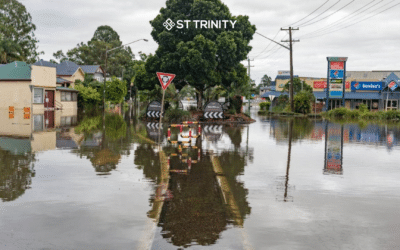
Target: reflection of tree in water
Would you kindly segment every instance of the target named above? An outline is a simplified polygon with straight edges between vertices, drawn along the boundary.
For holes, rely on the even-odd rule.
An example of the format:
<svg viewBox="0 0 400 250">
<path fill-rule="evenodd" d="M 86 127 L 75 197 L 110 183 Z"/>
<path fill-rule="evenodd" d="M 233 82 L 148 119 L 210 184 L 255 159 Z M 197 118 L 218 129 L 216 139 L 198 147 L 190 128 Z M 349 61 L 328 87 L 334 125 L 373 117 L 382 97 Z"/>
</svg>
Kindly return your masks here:
<svg viewBox="0 0 400 250">
<path fill-rule="evenodd" d="M 22 155 L 14 155 L 7 151 L 0 149 L 0 198 L 4 201 L 12 201 L 24 194 L 25 190 L 30 188 L 31 182 L 31 178 L 35 176 L 34 165 L 31 163 L 35 161 L 34 156 L 29 153 Z"/>
<path fill-rule="evenodd" d="M 159 224 L 162 228 L 163 237 L 169 239 L 171 243 L 177 246 L 187 247 L 193 242 L 202 245 L 209 245 L 213 244 L 218 240 L 220 233 L 226 229 L 227 221 L 227 216 L 226 209 L 223 203 L 219 187 L 212 169 L 209 157 L 205 157 L 201 162 L 196 164 L 192 169 L 189 175 L 172 174 L 170 181 L 170 189 L 173 195 L 173 199 L 164 203 Z"/>
<path fill-rule="evenodd" d="M 242 141 L 242 131 L 243 127 L 239 126 L 240 127 L 225 127 L 225 131 L 228 135 L 231 140 L 231 141 L 235 148 L 239 148 Z"/>
<path fill-rule="evenodd" d="M 293 141 L 304 139 L 309 137 L 312 132 L 314 128 L 314 122 L 309 119 L 305 118 L 294 118 L 296 119 L 293 119 L 292 142 Z M 280 129 L 282 134 L 283 134 L 284 138 L 288 138 L 289 136 L 289 120 L 287 119 L 283 120 L 283 119 L 278 121 L 278 124 L 279 128 L 274 128 L 276 129 Z"/>
<path fill-rule="evenodd" d="M 155 181 L 156 179 L 160 177 L 161 173 L 160 160 L 157 152 L 156 154 L 150 144 L 141 144 L 136 148 L 135 152 L 134 163 L 137 167 L 138 169 L 142 169 L 145 176 L 147 178 Z"/>
<path fill-rule="evenodd" d="M 245 166 L 247 165 L 245 156 L 237 151 L 226 151 L 222 152 L 218 158 L 221 166 L 224 172 L 224 174 L 229 184 L 238 206 L 240 211 L 240 215 L 241 215 L 243 219 L 251 212 L 251 208 L 247 200 L 248 190 L 244 188 L 244 183 L 238 181 L 236 176 L 243 175 Z"/>
<path fill-rule="evenodd" d="M 91 117 L 87 117 L 82 120 L 75 130 L 78 132 L 84 133 L 85 138 L 79 149 L 73 151 L 81 157 L 85 157 L 90 160 L 97 173 L 107 174 L 116 168 L 120 161 L 122 155 L 130 155 L 130 130 L 127 125 L 122 116 L 117 114 L 105 114 L 104 120 L 102 116 Z M 105 122 L 105 126 L 103 126 L 103 119 Z"/>
</svg>

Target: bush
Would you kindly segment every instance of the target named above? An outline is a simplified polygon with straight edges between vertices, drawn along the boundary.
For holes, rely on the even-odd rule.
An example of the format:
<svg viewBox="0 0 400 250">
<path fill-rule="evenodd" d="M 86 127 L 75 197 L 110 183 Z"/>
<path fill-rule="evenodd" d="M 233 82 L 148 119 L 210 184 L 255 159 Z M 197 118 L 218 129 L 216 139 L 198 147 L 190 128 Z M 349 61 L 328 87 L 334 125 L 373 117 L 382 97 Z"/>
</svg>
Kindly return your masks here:
<svg viewBox="0 0 400 250">
<path fill-rule="evenodd" d="M 400 112 L 395 110 L 388 110 L 390 111 L 383 112 L 381 118 L 385 120 L 389 120 L 400 119 Z"/>
<path fill-rule="evenodd" d="M 359 107 L 359 111 L 362 113 L 369 112 L 369 110 L 366 104 L 360 104 Z"/>
<path fill-rule="evenodd" d="M 328 111 L 327 114 L 329 117 L 338 118 L 345 118 L 345 117 L 347 114 L 349 110 L 347 108 L 341 107 L 342 108 L 338 108 Z"/>
<path fill-rule="evenodd" d="M 191 119 L 191 113 L 188 111 L 183 110 L 179 109 L 169 108 L 165 113 L 165 120 L 169 122 L 179 122 L 186 121 Z"/>
<path fill-rule="evenodd" d="M 346 118 L 355 119 L 359 118 L 361 114 L 362 113 L 358 110 L 348 110 L 347 108 L 347 111 Z"/>
<path fill-rule="evenodd" d="M 311 113 L 311 101 L 315 100 L 314 99 L 314 95 L 312 93 L 304 91 L 299 91 L 294 97 L 294 111 L 295 113 L 299 113 L 306 114 Z"/>
<path fill-rule="evenodd" d="M 272 102 L 262 102 L 258 105 L 260 106 L 260 110 L 269 110 L 271 103 Z"/>
<path fill-rule="evenodd" d="M 233 108 L 232 108 L 228 110 L 228 114 L 235 115 L 236 114 L 236 110 Z"/>
</svg>

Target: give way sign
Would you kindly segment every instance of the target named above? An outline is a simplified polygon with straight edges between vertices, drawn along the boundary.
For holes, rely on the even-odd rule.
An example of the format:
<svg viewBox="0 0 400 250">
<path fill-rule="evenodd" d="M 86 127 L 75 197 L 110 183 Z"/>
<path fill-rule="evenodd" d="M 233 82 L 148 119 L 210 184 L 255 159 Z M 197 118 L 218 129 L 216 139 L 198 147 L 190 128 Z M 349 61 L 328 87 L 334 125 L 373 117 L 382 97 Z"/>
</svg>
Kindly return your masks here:
<svg viewBox="0 0 400 250">
<path fill-rule="evenodd" d="M 167 90 L 166 89 L 175 77 L 176 76 L 175 74 L 171 74 L 167 73 L 157 72 L 157 75 L 161 85 L 163 89 L 163 90 Z"/>
</svg>

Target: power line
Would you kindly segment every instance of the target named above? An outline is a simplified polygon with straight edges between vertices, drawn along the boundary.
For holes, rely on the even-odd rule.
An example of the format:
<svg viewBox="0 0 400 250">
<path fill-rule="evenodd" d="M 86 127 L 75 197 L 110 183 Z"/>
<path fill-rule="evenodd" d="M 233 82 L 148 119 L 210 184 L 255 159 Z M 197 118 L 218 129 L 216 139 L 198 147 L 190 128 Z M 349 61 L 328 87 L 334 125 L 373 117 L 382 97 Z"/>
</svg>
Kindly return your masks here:
<svg viewBox="0 0 400 250">
<path fill-rule="evenodd" d="M 327 3 L 331 0 L 328 0 L 325 2 L 312 12 L 308 15 L 301 19 L 287 26 L 292 26 L 297 23 L 305 19 L 313 14 L 317 11 Z"/>
<path fill-rule="evenodd" d="M 264 53 L 267 48 L 269 48 L 270 44 L 271 46 L 271 40 L 266 47 L 265 49 L 264 47 L 264 51 L 263 49 L 259 54 L 252 58 L 254 59 L 261 55 L 263 53 Z M 276 40 L 275 39 L 279 33 L 280 31 L 279 29 L 278 31 L 272 40 Z M 269 51 L 271 51 L 270 49 Z"/>
<path fill-rule="evenodd" d="M 354 13 L 356 13 L 370 4 L 376 1 L 377 0 L 372 0 L 372 1 L 363 6 L 350 14 L 348 16 L 337 22 L 332 23 L 326 26 L 315 31 L 313 31 L 302 36 L 300 37 L 303 37 L 310 34 L 316 33 L 323 30 L 331 28 L 331 26 L 337 26 L 337 24 L 341 23 L 347 20 L 353 16 L 359 15 L 359 14 L 363 13 L 363 12 L 356 14 Z M 381 2 L 383 1 L 385 0 L 381 0 Z"/>
<path fill-rule="evenodd" d="M 274 54 L 278 51 L 283 48 L 283 47 L 277 44 L 276 44 L 269 50 L 271 53 L 261 58 L 258 59 L 264 59 L 268 58 Z M 280 40 L 286 39 L 288 36 L 288 34 L 285 34 Z"/>
<path fill-rule="evenodd" d="M 384 1 L 385 0 L 381 0 L 381 1 L 358 13 L 357 12 L 366 7 L 370 4 L 377 0 L 372 0 L 372 1 L 348 15 L 348 16 L 337 22 L 332 23 L 322 28 L 312 32 L 306 34 L 300 37 L 304 37 L 308 35 L 322 32 L 333 28 L 337 28 L 338 26 L 350 22 L 345 22 L 348 20 L 353 19 L 358 16 L 370 9 L 374 7 Z M 392 1 L 374 10 L 377 10 L 385 6 L 396 0 L 392 0 Z M 373 11 L 369 13 L 367 14 L 369 14 L 373 12 Z"/>
<path fill-rule="evenodd" d="M 327 9 L 315 17 L 301 24 L 300 24 L 296 26 L 302 27 L 301 26 L 306 24 L 312 21 L 320 16 L 324 14 L 328 11 L 333 7 L 337 5 L 341 0 L 339 0 Z"/>
<path fill-rule="evenodd" d="M 371 18 L 388 10 L 393 8 L 394 7 L 398 5 L 400 5 L 400 3 L 398 3 L 373 15 L 367 17 L 356 22 L 351 24 L 329 32 L 318 35 L 312 36 L 307 38 L 314 38 L 322 36 L 333 33 L 334 32 L 350 27 L 361 22 Z M 307 39 L 306 37 L 305 39 Z"/>
<path fill-rule="evenodd" d="M 335 14 L 352 3 L 356 0 L 353 0 L 341 8 L 337 10 L 331 14 L 324 17 L 318 20 L 307 24 L 302 26 L 303 27 L 304 27 L 314 24 L 323 20 Z"/>
</svg>

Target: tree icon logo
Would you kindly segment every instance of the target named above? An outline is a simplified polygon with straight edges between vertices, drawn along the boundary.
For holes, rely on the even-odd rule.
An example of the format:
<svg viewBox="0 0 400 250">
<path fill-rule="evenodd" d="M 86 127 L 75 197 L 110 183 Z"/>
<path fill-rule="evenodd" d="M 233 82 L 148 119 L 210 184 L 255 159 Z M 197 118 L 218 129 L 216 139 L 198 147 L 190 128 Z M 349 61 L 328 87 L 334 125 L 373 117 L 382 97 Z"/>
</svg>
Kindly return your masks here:
<svg viewBox="0 0 400 250">
<path fill-rule="evenodd" d="M 163 25 L 169 32 L 175 25 L 175 24 L 169 17 L 163 24 Z"/>
</svg>

